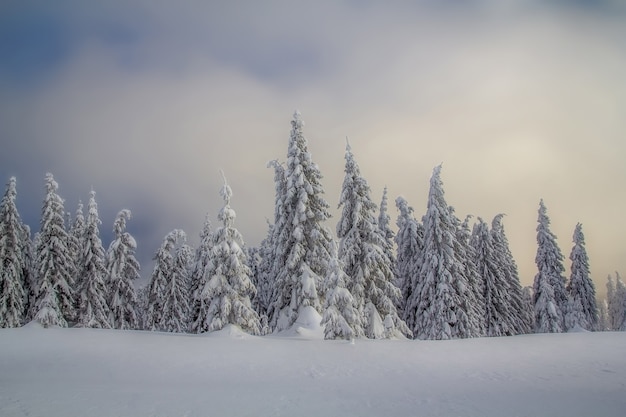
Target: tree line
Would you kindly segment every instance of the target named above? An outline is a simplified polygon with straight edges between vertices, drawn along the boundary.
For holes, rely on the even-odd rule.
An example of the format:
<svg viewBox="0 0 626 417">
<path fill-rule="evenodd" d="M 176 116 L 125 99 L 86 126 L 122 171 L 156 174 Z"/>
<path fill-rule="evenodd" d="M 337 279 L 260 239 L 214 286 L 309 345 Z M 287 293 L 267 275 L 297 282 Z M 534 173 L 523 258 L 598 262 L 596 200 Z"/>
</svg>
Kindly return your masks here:
<svg viewBox="0 0 626 417">
<path fill-rule="evenodd" d="M 155 266 L 147 286 L 137 289 L 133 282 L 140 277 L 140 266 L 135 256 L 137 242 L 125 229 L 132 212 L 120 210 L 113 224 L 114 238 L 106 251 L 99 236 L 100 221 L 94 190 L 90 194 L 85 217 L 81 203 L 71 221 L 52 174 L 46 174 L 40 229 L 32 238 L 30 228 L 22 223 L 16 205 L 16 179 L 11 177 L 0 205 L 0 327 L 17 327 L 33 320 L 43 325 L 203 333 L 234 325 L 251 334 L 260 335 L 291 329 L 305 311 L 317 311 L 327 339 L 386 338 L 446 339 L 576 330 L 626 330 L 626 288 L 619 275 L 609 278 L 607 300 L 597 304 L 581 223 L 574 228 L 570 280 L 565 278 L 564 258 L 557 244 L 543 199 L 538 208 L 536 271 L 533 287 L 522 288 L 500 214 L 490 222 L 469 216 L 461 220 L 445 199 L 440 166 L 433 168 L 426 212 L 420 220 L 404 197 L 395 199 L 397 232 L 392 231 L 386 188 L 379 206 L 372 200 L 370 187 L 362 175 L 349 143 L 345 153 L 345 172 L 339 203 L 342 212 L 334 235 L 325 224 L 331 218 L 321 182 L 322 176 L 309 151 L 301 116 L 297 111 L 293 117 L 286 162 L 274 161 L 275 211 L 265 239 L 255 248 L 247 247 L 235 225 L 236 213 L 231 206 L 232 190 L 225 179 L 219 194 L 225 203 L 217 216 L 220 226 L 214 229 L 207 215 L 197 249 L 187 244 L 185 232 L 177 229 L 167 234 L 155 255 Z"/>
</svg>

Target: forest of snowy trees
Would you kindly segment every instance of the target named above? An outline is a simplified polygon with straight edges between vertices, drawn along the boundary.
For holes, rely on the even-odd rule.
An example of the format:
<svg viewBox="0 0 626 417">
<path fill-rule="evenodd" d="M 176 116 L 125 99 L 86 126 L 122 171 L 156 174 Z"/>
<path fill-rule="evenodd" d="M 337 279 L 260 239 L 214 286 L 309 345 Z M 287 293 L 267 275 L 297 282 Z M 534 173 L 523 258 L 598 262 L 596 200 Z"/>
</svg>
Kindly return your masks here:
<svg viewBox="0 0 626 417">
<path fill-rule="evenodd" d="M 345 156 L 345 175 L 339 200 L 340 213 L 335 235 L 327 225 L 331 218 L 321 182 L 322 176 L 309 151 L 301 115 L 294 113 L 286 162 L 272 161 L 275 186 L 275 212 L 266 237 L 257 248 L 247 247 L 235 225 L 236 213 L 230 204 L 233 193 L 225 177 L 220 196 L 224 202 L 214 230 L 208 215 L 196 249 L 188 245 L 186 232 L 176 229 L 167 234 L 155 254 L 155 265 L 147 286 L 135 288 L 141 269 L 135 255 L 137 241 L 125 230 L 132 212 L 121 209 L 113 223 L 114 238 L 106 250 L 101 240 L 96 192 L 90 192 L 86 215 L 81 202 L 73 216 L 68 215 L 52 174 L 46 174 L 40 228 L 34 235 L 18 214 L 16 178 L 10 178 L 0 205 L 0 327 L 18 327 L 34 320 L 45 326 L 135 329 L 156 331 L 202 333 L 234 325 L 251 334 L 262 335 L 290 329 L 302 314 L 318 314 L 327 339 L 386 338 L 446 339 L 581 330 L 595 331 L 614 330 L 626 331 L 626 287 L 619 274 L 608 277 L 607 299 L 597 303 L 581 224 L 575 225 L 568 280 L 562 253 L 553 234 L 543 199 L 538 206 L 536 272 L 533 287 L 521 287 L 517 266 L 509 247 L 501 214 L 488 222 L 480 218 L 458 218 L 446 201 L 439 166 L 433 169 L 425 214 L 420 220 L 404 197 L 395 198 L 397 232 L 392 231 L 386 188 L 379 206 L 372 200 L 371 191 L 347 142 Z"/>
</svg>

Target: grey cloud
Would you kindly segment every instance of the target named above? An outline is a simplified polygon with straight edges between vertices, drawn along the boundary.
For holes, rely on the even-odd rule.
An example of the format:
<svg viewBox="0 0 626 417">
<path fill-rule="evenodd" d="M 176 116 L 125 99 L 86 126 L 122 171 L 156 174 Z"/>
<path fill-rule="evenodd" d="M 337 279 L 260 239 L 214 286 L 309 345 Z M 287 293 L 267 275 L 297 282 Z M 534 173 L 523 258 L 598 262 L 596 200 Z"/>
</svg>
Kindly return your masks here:
<svg viewBox="0 0 626 417">
<path fill-rule="evenodd" d="M 23 194 L 40 194 L 40 178 L 49 169 L 59 178 L 61 189 L 85 195 L 93 184 L 103 212 L 110 218 L 127 205 L 134 212 L 140 246 L 150 257 L 164 234 L 174 228 L 184 228 L 194 240 L 208 211 L 214 219 L 219 209 L 220 168 L 224 170 L 234 191 L 232 206 L 238 212 L 237 225 L 250 245 L 259 243 L 266 231 L 265 217 L 273 217 L 273 173 L 265 167 L 268 160 L 285 157 L 291 114 L 296 107 L 302 111 L 313 157 L 321 167 L 329 203 L 336 206 L 342 179 L 345 137 L 349 135 L 355 155 L 378 200 L 386 184 L 392 197 L 403 194 L 420 215 L 424 212 L 431 167 L 444 161 L 443 177 L 448 199 L 460 215 L 470 213 L 487 218 L 504 211 L 506 228 L 525 283 L 532 281 L 537 203 L 544 197 L 563 251 L 569 254 L 570 236 L 577 221 L 584 223 L 595 278 L 601 283 L 607 273 L 624 267 L 624 242 L 611 221 L 626 199 L 622 185 L 626 169 L 619 159 L 625 152 L 623 110 L 626 106 L 626 88 L 621 80 L 626 69 L 626 26 L 620 17 L 579 7 L 540 7 L 511 1 L 507 8 L 483 1 L 477 6 L 392 5 L 336 3 L 298 7 L 224 5 L 187 3 L 175 7 L 136 2 L 127 14 L 122 6 L 108 6 L 100 19 L 112 27 L 121 15 L 118 32 L 134 31 L 128 42 L 96 35 L 77 39 L 74 54 L 43 89 L 1 95 L 0 102 L 0 134 L 16 160 L 3 152 L 0 162 L 38 182 L 21 188 Z M 66 195 L 72 211 L 77 197 Z"/>
</svg>

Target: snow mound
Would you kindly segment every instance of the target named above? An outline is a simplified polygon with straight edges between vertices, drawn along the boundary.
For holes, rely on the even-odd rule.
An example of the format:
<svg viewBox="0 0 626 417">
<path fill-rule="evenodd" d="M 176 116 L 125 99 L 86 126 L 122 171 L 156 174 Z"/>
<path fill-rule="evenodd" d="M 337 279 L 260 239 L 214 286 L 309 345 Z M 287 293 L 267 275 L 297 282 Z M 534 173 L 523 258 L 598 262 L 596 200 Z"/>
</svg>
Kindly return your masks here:
<svg viewBox="0 0 626 417">
<path fill-rule="evenodd" d="M 231 324 L 229 324 L 225 326 L 220 330 L 211 332 L 207 334 L 209 337 L 216 338 L 243 339 L 253 337 L 246 333 L 238 326 Z"/>
<path fill-rule="evenodd" d="M 324 329 L 321 325 L 322 316 L 311 306 L 307 306 L 300 309 L 299 315 L 295 322 L 290 328 L 278 333 L 279 336 L 285 337 L 300 338 L 310 340 L 319 340 L 324 339 Z"/>
</svg>

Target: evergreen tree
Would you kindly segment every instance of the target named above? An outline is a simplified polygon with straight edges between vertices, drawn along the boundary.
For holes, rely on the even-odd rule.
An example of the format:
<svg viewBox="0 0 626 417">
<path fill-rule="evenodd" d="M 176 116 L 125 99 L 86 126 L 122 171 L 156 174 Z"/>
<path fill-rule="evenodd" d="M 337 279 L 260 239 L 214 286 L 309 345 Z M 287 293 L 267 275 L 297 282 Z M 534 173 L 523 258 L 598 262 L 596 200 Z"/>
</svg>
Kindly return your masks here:
<svg viewBox="0 0 626 417">
<path fill-rule="evenodd" d="M 542 199 L 538 212 L 537 240 L 538 246 L 535 260 L 538 270 L 534 280 L 535 332 L 562 332 L 564 328 L 564 316 L 567 310 L 567 298 L 565 288 L 565 279 L 562 275 L 564 271 L 563 263 L 563 256 L 556 242 L 556 237 L 549 229 L 550 221 Z"/>
<path fill-rule="evenodd" d="M 401 289 L 401 296 L 398 305 L 409 328 L 414 328 L 415 324 L 413 315 L 408 314 L 406 307 L 407 301 L 411 296 L 415 288 L 419 288 L 419 282 L 417 282 L 420 266 L 418 262 L 423 245 L 423 227 L 415 218 L 413 214 L 413 209 L 403 197 L 398 197 L 395 202 L 399 213 L 396 223 L 398 230 L 395 240 L 397 247 L 397 253 L 396 266 L 394 270 L 396 286 Z"/>
<path fill-rule="evenodd" d="M 610 325 L 608 311 L 608 307 L 607 300 L 605 299 L 599 303 L 598 324 L 598 331 L 606 331 L 610 330 Z"/>
<path fill-rule="evenodd" d="M 46 194 L 42 209 L 41 227 L 36 246 L 36 265 L 37 293 L 34 319 L 41 323 L 44 327 L 55 326 L 67 327 L 67 321 L 72 319 L 74 315 L 73 293 L 72 289 L 74 272 L 74 262 L 67 246 L 68 236 L 64 226 L 64 214 L 63 201 L 57 194 L 58 184 L 54 179 L 52 174 L 48 173 L 45 178 L 46 184 Z"/>
<path fill-rule="evenodd" d="M 105 265 L 106 260 L 105 253 L 99 234 L 99 225 L 101 224 L 95 199 L 95 191 L 91 190 L 88 206 L 88 214 L 85 225 L 83 241 L 84 245 L 81 260 L 79 278 L 79 292 L 78 297 L 79 303 L 77 320 L 80 327 L 110 328 L 109 317 L 110 312 L 107 300 L 107 271 Z"/>
<path fill-rule="evenodd" d="M 303 131 L 304 124 L 299 113 L 295 112 L 293 119 L 288 151 L 287 164 L 284 174 L 284 194 L 279 196 L 281 221 L 275 224 L 276 242 L 276 251 L 275 262 L 272 269 L 276 273 L 274 299 L 269 310 L 271 326 L 277 331 L 287 329 L 295 323 L 302 307 L 311 306 L 321 313 L 320 295 L 318 289 L 322 283 L 322 279 L 327 276 L 331 255 L 332 234 L 322 223 L 330 218 L 329 206 L 322 196 L 324 192 L 320 181 L 322 176 L 318 167 L 313 161 Z"/>
<path fill-rule="evenodd" d="M 287 195 L 287 185 L 284 166 L 279 162 L 275 160 L 268 163 L 268 167 L 274 168 L 275 199 L 275 203 L 273 224 L 268 222 L 268 232 L 266 238 L 261 242 L 260 251 L 261 260 L 259 264 L 258 277 L 259 283 L 263 282 L 265 285 L 257 286 L 257 296 L 263 305 L 267 316 L 270 321 L 278 313 L 274 308 L 281 308 L 282 304 L 277 301 L 282 298 L 282 286 L 278 284 L 278 275 L 284 264 L 283 249 L 279 244 L 279 240 L 281 236 L 281 231 L 285 230 L 287 218 L 285 207 L 285 199 Z M 270 328 L 275 326 L 270 322 Z"/>
<path fill-rule="evenodd" d="M 194 255 L 194 251 L 189 245 L 185 244 L 186 236 L 184 233 L 180 237 L 180 243 L 176 248 L 174 254 L 172 269 L 165 286 L 165 290 L 163 296 L 162 318 L 160 326 L 160 330 L 168 332 L 183 333 L 188 330 L 190 311 L 191 311 L 190 300 L 190 292 L 191 288 L 190 273 L 192 266 Z"/>
<path fill-rule="evenodd" d="M 462 338 L 471 336 L 468 315 L 462 308 L 464 294 L 459 294 L 459 288 L 458 277 L 454 274 L 462 268 L 457 264 L 458 260 L 454 252 L 457 231 L 448 206 L 444 197 L 443 183 L 440 178 L 441 164 L 433 170 L 430 185 L 427 212 L 423 219 L 424 231 L 424 245 L 419 258 L 420 270 L 417 280 L 420 284 L 419 292 L 414 290 L 407 304 L 408 313 L 412 315 L 415 325 L 412 330 L 417 338 L 424 339 L 441 339 Z"/>
<path fill-rule="evenodd" d="M 472 216 L 468 215 L 462 223 L 454 214 L 454 210 L 450 206 L 451 212 L 451 217 L 456 228 L 456 243 L 454 247 L 454 253 L 457 260 L 457 273 L 459 277 L 456 281 L 456 287 L 457 291 L 461 296 L 461 309 L 466 312 L 468 319 L 468 328 L 466 333 L 467 337 L 479 337 L 485 335 L 485 319 L 486 317 L 483 280 L 479 273 L 476 263 L 477 256 L 474 248 L 472 245 L 472 233 L 469 227 L 469 221 Z"/>
<path fill-rule="evenodd" d="M 234 226 L 236 216 L 235 212 L 230 206 L 230 201 L 232 197 L 232 190 L 224 177 L 224 184 L 220 193 L 225 203 L 217 218 L 223 223 L 215 232 L 211 259 L 208 266 L 207 273 L 208 280 L 202 291 L 201 295 L 207 308 L 205 327 L 210 331 L 220 330 L 228 324 L 236 325 L 246 332 L 257 335 L 261 332 L 259 316 L 252 308 L 250 299 L 257 292 L 250 278 L 251 271 L 247 263 L 246 255 L 243 249 L 244 245 L 243 238 L 239 232 Z"/>
<path fill-rule="evenodd" d="M 272 268 L 274 259 L 273 255 L 274 251 L 273 241 L 274 243 L 274 226 L 269 223 L 267 236 L 261 243 L 258 249 L 257 255 L 258 259 L 256 271 L 256 279 L 254 283 L 257 290 L 257 293 L 253 304 L 262 321 L 268 321 L 268 312 L 273 298 L 273 281 Z"/>
<path fill-rule="evenodd" d="M 25 272 L 27 268 L 27 260 L 24 252 L 26 244 L 24 241 L 25 237 L 25 231 L 15 204 L 17 194 L 15 177 L 11 177 L 4 196 L 0 202 L 0 327 L 20 327 L 24 318 L 26 297 L 25 286 Z"/>
<path fill-rule="evenodd" d="M 498 336 L 507 336 L 516 334 L 514 323 L 516 313 L 513 309 L 510 289 L 506 280 L 505 271 L 502 264 L 498 262 L 498 255 L 494 246 L 493 237 L 489 230 L 488 225 L 479 217 L 475 230 L 475 240 L 476 263 L 479 273 L 483 279 L 483 286 L 485 306 L 485 315 L 486 335 L 491 337 Z"/>
<path fill-rule="evenodd" d="M 391 219 L 388 213 L 388 206 L 387 187 L 384 187 L 383 193 L 380 205 L 378 219 L 377 218 L 378 226 L 384 239 L 383 242 L 384 244 L 383 249 L 387 258 L 391 261 L 392 269 L 394 269 L 396 265 L 396 259 L 394 249 L 395 233 L 391 230 L 390 223 Z M 401 296 L 399 300 L 401 302 Z"/>
<path fill-rule="evenodd" d="M 200 243 L 195 255 L 195 262 L 192 269 L 191 276 L 191 294 L 192 300 L 191 309 L 190 326 L 192 333 L 203 333 L 208 331 L 206 324 L 206 315 L 208 306 L 205 303 L 206 299 L 201 296 L 202 290 L 205 286 L 208 279 L 207 270 L 211 257 L 213 238 L 212 228 L 208 213 L 207 213 L 203 227 L 200 236 Z"/>
<path fill-rule="evenodd" d="M 596 302 L 596 297 L 595 288 L 590 276 L 589 262 L 585 246 L 584 235 L 582 231 L 582 226 L 579 222 L 576 226 L 573 237 L 574 245 L 570 254 L 571 266 L 571 274 L 567 289 L 568 294 L 573 308 L 580 304 L 580 311 L 582 314 L 570 318 L 570 328 L 577 325 L 587 330 L 596 330 L 598 323 L 598 308 Z M 572 318 L 578 318 L 574 322 L 571 321 Z"/>
<path fill-rule="evenodd" d="M 83 256 L 83 252 L 86 245 L 85 238 L 85 227 L 86 229 L 85 219 L 83 211 L 83 203 L 79 200 L 73 221 L 69 226 L 68 239 L 68 248 L 71 257 L 74 261 L 74 269 L 76 274 L 73 278 L 75 287 L 80 288 L 82 284 L 80 281 L 82 268 Z M 79 304 L 80 300 L 78 296 L 76 302 Z M 77 310 L 80 305 L 76 305 Z M 71 223 L 69 219 L 67 223 Z"/>
<path fill-rule="evenodd" d="M 28 225 L 24 225 L 22 242 L 23 246 L 22 251 L 24 262 L 23 266 L 25 298 L 25 322 L 31 321 L 36 313 L 36 301 L 38 290 L 38 286 L 35 271 L 35 238 L 31 239 L 31 230 Z M 38 241 L 38 232 L 36 237 Z"/>
<path fill-rule="evenodd" d="M 348 289 L 354 298 L 357 308 L 361 312 L 365 334 L 369 338 L 383 338 L 387 332 L 382 325 L 384 320 L 387 320 L 386 326 L 394 327 L 395 331 L 390 328 L 393 337 L 411 334 L 410 330 L 398 315 L 396 306 L 402 294 L 393 282 L 394 278 L 392 260 L 387 257 L 387 241 L 382 231 L 377 225 L 376 213 L 377 207 L 370 199 L 370 189 L 366 181 L 362 176 L 348 144 L 346 148 L 345 175 L 340 199 L 339 207 L 343 207 L 341 218 L 337 226 L 337 235 L 339 239 L 339 258 L 348 277 Z"/>
<path fill-rule="evenodd" d="M 610 273 L 607 278 L 607 299 L 608 321 L 608 330 L 617 330 L 619 326 L 618 322 L 619 320 L 619 315 L 620 301 L 617 296 L 616 291 L 616 286 L 614 281 Z"/>
<path fill-rule="evenodd" d="M 118 213 L 114 222 L 113 230 L 115 237 L 108 249 L 106 259 L 106 268 L 108 273 L 110 290 L 109 303 L 111 315 L 110 322 L 113 328 L 120 329 L 140 329 L 140 323 L 138 311 L 138 301 L 133 282 L 140 278 L 140 265 L 135 256 L 137 244 L 132 235 L 126 231 L 126 223 L 131 217 L 131 210 L 125 209 Z"/>
<path fill-rule="evenodd" d="M 170 283 L 174 274 L 174 252 L 178 244 L 185 241 L 186 237 L 184 230 L 176 229 L 166 235 L 161 245 L 154 258 L 156 262 L 150 281 L 146 290 L 146 307 L 144 328 L 147 330 L 156 331 L 164 330 L 164 323 L 169 319 L 164 311 L 167 296 L 166 292 L 168 287 L 175 289 L 177 288 Z"/>
<path fill-rule="evenodd" d="M 331 261 L 331 265 L 327 282 L 328 289 L 321 326 L 324 326 L 325 334 L 325 339 L 343 339 L 350 340 L 360 337 L 364 335 L 361 313 L 358 308 L 352 295 L 348 289 L 346 282 L 350 279 L 342 269 L 336 252 Z"/>
<path fill-rule="evenodd" d="M 531 332 L 534 320 L 533 310 L 528 308 L 527 304 L 525 303 L 517 266 L 510 249 L 508 240 L 506 236 L 502 222 L 503 214 L 498 214 L 493 218 L 492 225 L 491 234 L 496 257 L 496 261 L 503 274 L 505 286 L 510 298 L 511 324 L 513 334 L 525 334 Z"/>
<path fill-rule="evenodd" d="M 616 271 L 615 294 L 614 330 L 619 331 L 626 331 L 626 286 L 622 280 L 620 274 Z"/>
</svg>

